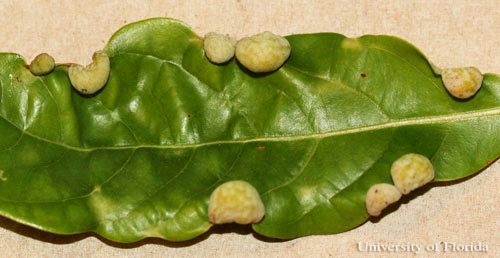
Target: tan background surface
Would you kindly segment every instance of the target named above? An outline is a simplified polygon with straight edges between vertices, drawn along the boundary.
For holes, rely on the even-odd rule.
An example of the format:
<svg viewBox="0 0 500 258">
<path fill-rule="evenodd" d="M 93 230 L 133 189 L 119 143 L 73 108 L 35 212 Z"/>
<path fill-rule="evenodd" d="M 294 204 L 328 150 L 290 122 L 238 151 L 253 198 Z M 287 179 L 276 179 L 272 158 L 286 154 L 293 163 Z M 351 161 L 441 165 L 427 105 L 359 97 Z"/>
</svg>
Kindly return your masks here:
<svg viewBox="0 0 500 258">
<path fill-rule="evenodd" d="M 49 52 L 60 62 L 88 62 L 94 50 L 102 48 L 113 32 L 126 23 L 150 17 L 167 16 L 183 20 L 200 34 L 215 30 L 239 37 L 265 30 L 286 34 L 327 31 L 338 32 L 351 36 L 366 34 L 393 34 L 408 40 L 420 48 L 438 66 L 476 66 L 483 71 L 500 73 L 500 1 L 349 1 L 249 1 L 245 0 L 219 1 L 125 1 L 16 1 L 0 0 L 0 52 L 17 52 L 30 59 L 40 52 Z M 59 236 L 41 232 L 0 218 L 0 257 L 152 257 L 157 256 L 174 257 L 261 257 L 297 257 L 388 256 L 414 256 L 410 253 L 367 253 L 357 251 L 357 243 L 408 243 L 424 245 L 442 242 L 454 242 L 460 244 L 481 243 L 488 246 L 488 253 L 437 253 L 448 257 L 463 256 L 498 257 L 500 249 L 500 205 L 498 198 L 500 179 L 500 163 L 498 162 L 480 174 L 463 182 L 421 190 L 403 203 L 396 211 L 388 214 L 377 221 L 370 221 L 351 231 L 337 235 L 305 237 L 285 242 L 273 241 L 254 236 L 249 229 L 238 227 L 220 227 L 198 239 L 184 243 L 173 243 L 155 239 L 128 245 L 114 244 L 90 234 L 71 236 Z M 417 256 L 427 256 L 436 254 L 422 251 Z"/>
</svg>

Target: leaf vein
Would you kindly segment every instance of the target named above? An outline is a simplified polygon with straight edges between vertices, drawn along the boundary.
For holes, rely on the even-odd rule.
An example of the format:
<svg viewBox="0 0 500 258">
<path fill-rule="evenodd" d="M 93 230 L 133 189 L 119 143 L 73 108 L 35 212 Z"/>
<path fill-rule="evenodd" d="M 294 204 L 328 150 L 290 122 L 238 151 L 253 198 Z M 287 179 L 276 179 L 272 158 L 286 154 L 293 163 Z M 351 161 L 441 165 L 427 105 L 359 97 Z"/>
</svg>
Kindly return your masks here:
<svg viewBox="0 0 500 258">
<path fill-rule="evenodd" d="M 81 152 L 90 152 L 98 150 L 120 150 L 146 148 L 167 149 L 196 148 L 215 145 L 226 144 L 237 144 L 266 141 L 272 142 L 289 141 L 297 141 L 311 139 L 318 139 L 335 136 L 381 130 L 389 128 L 394 128 L 406 126 L 419 125 L 436 124 L 454 122 L 469 120 L 491 116 L 500 116 L 500 108 L 492 108 L 478 111 L 463 112 L 458 114 L 430 116 L 428 117 L 418 117 L 395 120 L 390 120 L 386 122 L 364 126 L 310 134 L 296 135 L 284 135 L 249 138 L 244 138 L 229 140 L 212 141 L 199 143 L 192 143 L 163 145 L 145 144 L 134 146 L 127 145 L 119 146 L 80 147 L 72 146 L 65 143 L 55 142 L 41 137 L 24 130 L 20 128 L 12 122 L 4 117 L 0 117 L 1 118 L 19 130 L 25 132 L 25 134 L 36 139 L 68 149 Z"/>
</svg>

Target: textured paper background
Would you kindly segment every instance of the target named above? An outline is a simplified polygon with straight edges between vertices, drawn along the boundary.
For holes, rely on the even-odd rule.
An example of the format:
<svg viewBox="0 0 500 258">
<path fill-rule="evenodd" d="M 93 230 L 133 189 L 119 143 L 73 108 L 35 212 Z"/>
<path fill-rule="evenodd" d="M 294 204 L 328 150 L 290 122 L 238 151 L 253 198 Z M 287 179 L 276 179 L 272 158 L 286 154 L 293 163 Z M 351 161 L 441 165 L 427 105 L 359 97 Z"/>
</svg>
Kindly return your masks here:
<svg viewBox="0 0 500 258">
<path fill-rule="evenodd" d="M 40 52 L 49 52 L 60 62 L 89 62 L 94 51 L 102 48 L 113 32 L 126 23 L 152 17 L 167 16 L 183 20 L 200 34 L 215 30 L 238 37 L 266 30 L 282 34 L 328 31 L 338 32 L 351 36 L 366 34 L 386 34 L 397 35 L 415 44 L 438 66 L 476 66 L 483 71 L 500 73 L 500 1 L 283 1 L 248 1 L 244 0 L 222 1 L 123 1 L 119 0 L 97 1 L 12 1 L 0 0 L 0 52 L 17 52 L 30 59 Z M 410 253 L 365 253 L 357 251 L 357 243 L 409 243 L 425 245 L 442 242 L 453 242 L 461 244 L 482 243 L 488 246 L 488 253 L 437 253 L 449 257 L 463 256 L 498 257 L 500 245 L 500 205 L 498 199 L 500 180 L 500 163 L 498 162 L 478 175 L 461 182 L 422 190 L 404 201 L 398 209 L 376 221 L 370 221 L 351 231 L 337 235 L 305 237 L 289 241 L 275 241 L 255 236 L 245 227 L 220 227 L 193 241 L 182 243 L 173 243 L 155 239 L 151 239 L 128 245 L 110 243 L 91 234 L 72 236 L 61 236 L 40 232 L 0 217 L 0 256 L 5 257 L 197 257 L 288 257 L 399 256 L 414 256 Z M 417 256 L 427 256 L 436 254 L 422 251 Z"/>
</svg>

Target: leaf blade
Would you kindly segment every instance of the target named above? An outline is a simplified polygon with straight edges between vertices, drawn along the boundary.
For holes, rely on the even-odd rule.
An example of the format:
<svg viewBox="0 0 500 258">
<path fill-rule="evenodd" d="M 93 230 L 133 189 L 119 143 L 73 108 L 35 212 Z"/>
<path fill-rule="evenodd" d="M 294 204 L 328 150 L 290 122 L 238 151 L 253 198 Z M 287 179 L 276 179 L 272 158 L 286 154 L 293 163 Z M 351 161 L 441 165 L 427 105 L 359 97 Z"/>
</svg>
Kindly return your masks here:
<svg viewBox="0 0 500 258">
<path fill-rule="evenodd" d="M 204 56 L 201 39 L 181 22 L 165 19 L 153 19 L 126 26 L 115 34 L 106 47 L 112 63 L 112 70 L 108 84 L 100 94 L 91 98 L 82 97 L 72 90 L 63 66 L 45 78 L 35 77 L 26 72 L 24 60 L 15 54 L 0 54 L 0 82 L 1 88 L 0 131 L 6 134 L 0 141 L 0 168 L 7 180 L 0 183 L 0 214 L 47 231 L 66 234 L 93 231 L 115 241 L 134 242 L 146 237 L 158 237 L 178 241 L 190 239 L 205 232 L 211 227 L 207 219 L 206 208 L 211 190 L 224 181 L 242 179 L 251 182 L 262 195 L 266 208 L 266 216 L 262 223 L 253 226 L 258 233 L 279 238 L 292 238 L 304 235 L 342 232 L 360 224 L 368 218 L 364 206 L 364 194 L 372 183 L 390 182 L 389 168 L 392 160 L 407 152 L 417 152 L 431 157 L 436 169 L 436 181 L 459 179 L 476 172 L 500 156 L 500 138 L 497 134 L 500 118 L 500 76 L 486 74 L 482 89 L 473 99 L 460 103 L 449 97 L 424 55 L 409 43 L 390 36 L 364 36 L 358 39 L 350 39 L 338 34 L 328 33 L 287 36 L 293 48 L 290 60 L 277 72 L 259 76 L 246 72 L 234 61 L 222 66 L 210 64 Z M 468 150 L 474 150 L 477 155 L 469 155 Z"/>
</svg>

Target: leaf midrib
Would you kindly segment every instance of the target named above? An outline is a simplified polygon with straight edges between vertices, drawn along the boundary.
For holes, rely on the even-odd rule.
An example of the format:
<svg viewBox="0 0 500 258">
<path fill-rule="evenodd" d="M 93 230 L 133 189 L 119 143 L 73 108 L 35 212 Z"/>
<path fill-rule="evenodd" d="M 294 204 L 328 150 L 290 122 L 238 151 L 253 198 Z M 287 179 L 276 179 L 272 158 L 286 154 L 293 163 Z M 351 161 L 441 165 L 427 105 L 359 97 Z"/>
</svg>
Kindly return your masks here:
<svg viewBox="0 0 500 258">
<path fill-rule="evenodd" d="M 40 137 L 20 128 L 5 117 L 0 116 L 3 120 L 7 122 L 24 134 L 36 139 L 71 150 L 82 152 L 90 152 L 98 150 L 126 150 L 143 148 L 162 149 L 172 149 L 197 148 L 207 146 L 227 144 L 243 144 L 257 142 L 276 142 L 297 141 L 311 139 L 319 139 L 336 136 L 358 133 L 381 130 L 391 128 L 396 128 L 405 126 L 435 124 L 439 124 L 447 122 L 453 122 L 469 120 L 477 118 L 500 115 L 500 107 L 486 109 L 475 111 L 463 112 L 449 115 L 442 115 L 423 117 L 417 117 L 405 119 L 391 120 L 387 122 L 365 126 L 354 128 L 349 128 L 333 131 L 315 133 L 303 135 L 266 136 L 268 137 L 247 138 L 206 142 L 202 143 L 191 143 L 163 145 L 145 144 L 132 146 L 128 145 L 122 146 L 83 147 L 72 146 L 67 144 L 53 141 Z M 10 145 L 10 148 L 15 147 Z"/>
</svg>

